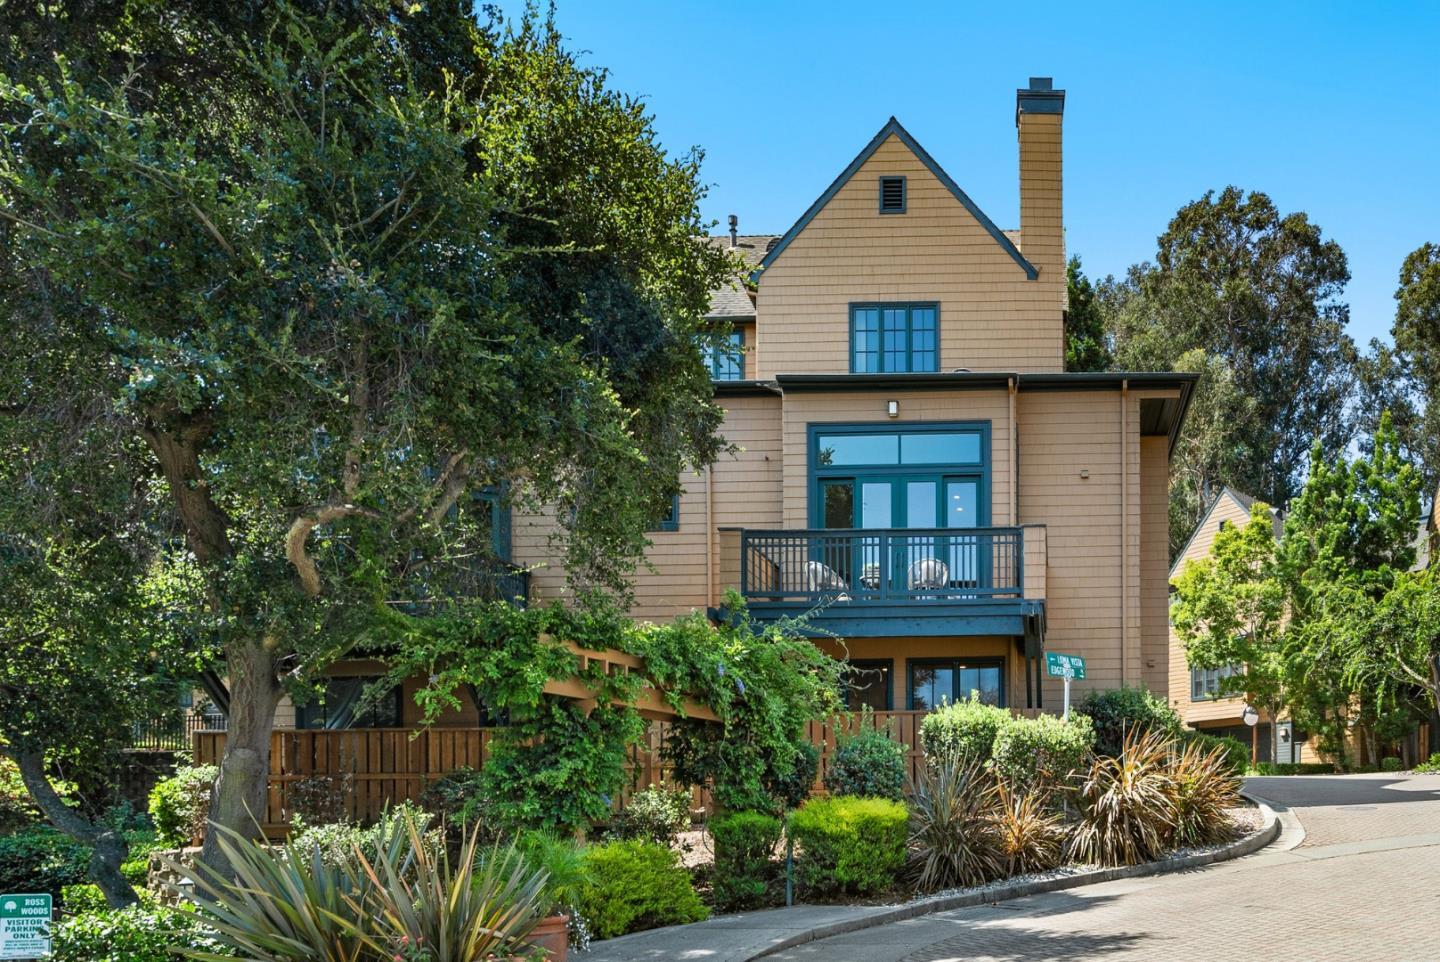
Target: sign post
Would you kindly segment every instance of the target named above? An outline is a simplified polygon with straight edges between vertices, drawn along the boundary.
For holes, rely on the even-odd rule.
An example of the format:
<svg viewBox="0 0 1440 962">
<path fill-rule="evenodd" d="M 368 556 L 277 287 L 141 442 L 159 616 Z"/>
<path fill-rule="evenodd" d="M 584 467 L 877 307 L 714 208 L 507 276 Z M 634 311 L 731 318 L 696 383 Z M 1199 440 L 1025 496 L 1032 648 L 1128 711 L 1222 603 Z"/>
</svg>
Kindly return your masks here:
<svg viewBox="0 0 1440 962">
<path fill-rule="evenodd" d="M 52 895 L 46 893 L 0 894 L 0 960 L 27 959 L 41 959 L 51 955 L 50 925 L 53 911 Z"/>
<path fill-rule="evenodd" d="M 1063 710 L 1063 720 L 1068 721 L 1070 702 L 1070 686 L 1072 679 L 1085 679 L 1085 662 L 1081 656 L 1047 652 L 1046 657 L 1047 675 L 1063 678 L 1064 687 Z"/>
</svg>

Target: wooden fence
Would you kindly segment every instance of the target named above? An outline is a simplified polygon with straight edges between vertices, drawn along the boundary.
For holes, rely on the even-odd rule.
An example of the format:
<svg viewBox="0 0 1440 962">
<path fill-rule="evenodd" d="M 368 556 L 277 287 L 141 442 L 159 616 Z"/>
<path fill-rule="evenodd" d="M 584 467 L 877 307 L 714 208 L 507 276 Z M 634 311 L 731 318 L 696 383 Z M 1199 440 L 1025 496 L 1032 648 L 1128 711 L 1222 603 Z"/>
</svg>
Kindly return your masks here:
<svg viewBox="0 0 1440 962">
<path fill-rule="evenodd" d="M 396 729 L 302 730 L 278 729 L 272 732 L 269 784 L 263 827 L 271 837 L 283 835 L 289 823 L 296 791 L 328 790 L 340 793 L 341 810 L 351 819 L 362 822 L 374 821 L 388 805 L 419 798 L 429 784 L 459 767 L 480 768 L 487 762 L 494 729 L 433 728 L 424 730 Z M 626 785 L 617 807 L 635 790 L 669 781 L 670 771 L 659 751 L 671 722 L 657 721 L 652 723 L 643 742 L 630 748 Z M 906 771 L 915 778 L 922 763 L 917 730 L 925 711 L 890 711 L 862 717 L 907 746 Z M 862 716 L 843 716 L 829 722 L 811 722 L 806 735 L 822 751 L 816 790 L 832 760 L 838 737 L 858 729 Z M 194 734 L 195 764 L 217 764 L 224 750 L 225 731 L 199 731 Z M 691 801 L 697 809 L 709 807 L 708 795 L 697 789 Z"/>
</svg>

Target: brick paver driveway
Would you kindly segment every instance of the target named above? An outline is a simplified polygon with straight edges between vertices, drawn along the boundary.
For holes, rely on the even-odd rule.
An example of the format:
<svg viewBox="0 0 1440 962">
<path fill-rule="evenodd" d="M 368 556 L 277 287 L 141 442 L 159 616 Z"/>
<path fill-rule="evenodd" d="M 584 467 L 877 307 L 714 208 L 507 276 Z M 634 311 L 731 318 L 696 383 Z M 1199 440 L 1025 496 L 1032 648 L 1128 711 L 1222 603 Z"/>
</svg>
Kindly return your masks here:
<svg viewBox="0 0 1440 962">
<path fill-rule="evenodd" d="M 1109 883 L 932 916 L 829 939 L 776 955 L 774 959 L 837 962 L 952 962 L 1112 959 L 1177 962 L 1316 962 L 1368 960 L 1440 961 L 1440 776 L 1389 776 L 1274 777 L 1249 780 L 1254 793 L 1292 807 L 1307 830 L 1306 843 L 1288 852 L 1263 851 L 1254 856 L 1182 874 Z"/>
</svg>

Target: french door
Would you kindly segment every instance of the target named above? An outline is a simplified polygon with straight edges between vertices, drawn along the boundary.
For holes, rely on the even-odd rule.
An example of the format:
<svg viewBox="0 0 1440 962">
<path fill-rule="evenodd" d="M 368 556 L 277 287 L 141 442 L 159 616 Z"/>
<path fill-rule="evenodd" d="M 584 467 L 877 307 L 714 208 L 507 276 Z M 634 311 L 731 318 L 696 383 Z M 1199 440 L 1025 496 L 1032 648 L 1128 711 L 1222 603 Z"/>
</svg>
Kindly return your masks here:
<svg viewBox="0 0 1440 962">
<path fill-rule="evenodd" d="M 974 537 L 940 532 L 979 527 L 981 479 L 977 474 L 903 474 L 820 479 L 820 527 L 827 529 L 887 530 L 889 534 L 825 540 L 822 561 L 838 572 L 859 592 L 899 591 L 908 594 L 946 591 L 982 583 L 982 560 Z"/>
</svg>

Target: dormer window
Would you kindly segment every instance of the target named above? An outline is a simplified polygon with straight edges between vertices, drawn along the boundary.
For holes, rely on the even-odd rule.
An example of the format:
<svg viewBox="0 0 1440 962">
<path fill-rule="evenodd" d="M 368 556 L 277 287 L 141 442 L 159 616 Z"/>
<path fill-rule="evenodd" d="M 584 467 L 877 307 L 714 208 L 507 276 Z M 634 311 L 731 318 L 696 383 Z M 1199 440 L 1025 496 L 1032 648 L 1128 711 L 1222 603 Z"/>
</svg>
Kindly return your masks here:
<svg viewBox="0 0 1440 962">
<path fill-rule="evenodd" d="M 902 214 L 906 212 L 906 178 L 902 176 L 880 176 L 879 181 L 879 194 L 878 209 L 880 214 Z"/>
</svg>

